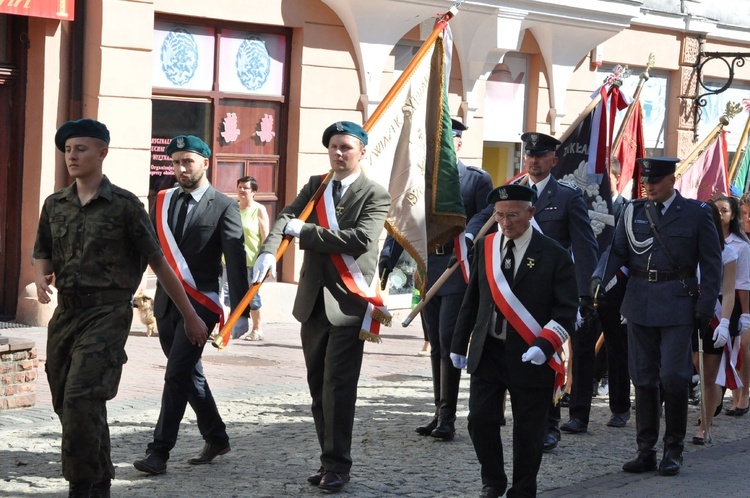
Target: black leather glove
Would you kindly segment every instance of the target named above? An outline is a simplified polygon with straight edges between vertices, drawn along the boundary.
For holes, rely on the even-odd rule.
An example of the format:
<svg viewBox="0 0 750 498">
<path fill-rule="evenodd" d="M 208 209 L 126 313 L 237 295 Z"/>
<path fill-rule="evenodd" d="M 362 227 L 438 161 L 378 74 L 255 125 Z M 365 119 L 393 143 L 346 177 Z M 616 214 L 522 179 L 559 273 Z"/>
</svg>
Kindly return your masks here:
<svg viewBox="0 0 750 498">
<path fill-rule="evenodd" d="M 581 296 L 579 300 L 579 308 L 582 319 L 583 318 L 584 322 L 588 322 L 596 318 L 596 309 L 594 308 L 592 298 L 589 296 Z"/>
<path fill-rule="evenodd" d="M 385 289 L 388 281 L 388 277 L 391 272 L 393 268 L 390 263 L 390 257 L 381 257 L 378 263 L 378 267 L 380 279 L 380 284 L 381 290 Z"/>
<path fill-rule="evenodd" d="M 704 340 L 712 340 L 713 332 L 711 331 L 710 324 L 712 317 L 709 315 L 696 311 L 694 316 L 695 324 L 698 330 L 703 336 Z"/>
</svg>

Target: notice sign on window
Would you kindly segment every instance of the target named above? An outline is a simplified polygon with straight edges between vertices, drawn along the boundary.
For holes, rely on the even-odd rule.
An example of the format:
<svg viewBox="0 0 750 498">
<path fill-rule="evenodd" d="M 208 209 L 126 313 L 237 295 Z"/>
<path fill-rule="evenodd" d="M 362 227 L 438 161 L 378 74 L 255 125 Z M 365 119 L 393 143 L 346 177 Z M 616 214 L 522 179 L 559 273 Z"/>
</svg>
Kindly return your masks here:
<svg viewBox="0 0 750 498">
<path fill-rule="evenodd" d="M 56 19 L 74 21 L 75 0 L 0 0 L 0 13 L 20 15 L 24 16 Z"/>
<path fill-rule="evenodd" d="M 152 138 L 151 147 L 150 186 L 149 190 L 154 193 L 164 189 L 173 187 L 176 181 L 173 172 L 171 157 L 167 155 L 165 149 L 172 139 L 168 138 Z"/>
</svg>

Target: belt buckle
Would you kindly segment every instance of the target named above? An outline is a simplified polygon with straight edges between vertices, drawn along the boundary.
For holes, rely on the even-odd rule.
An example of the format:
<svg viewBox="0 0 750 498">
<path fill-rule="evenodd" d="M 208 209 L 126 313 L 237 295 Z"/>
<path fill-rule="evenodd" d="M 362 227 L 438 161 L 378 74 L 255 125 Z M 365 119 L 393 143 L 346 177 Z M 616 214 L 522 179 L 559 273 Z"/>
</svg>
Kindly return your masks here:
<svg viewBox="0 0 750 498">
<path fill-rule="evenodd" d="M 647 270 L 648 272 L 648 282 L 658 282 L 658 271 L 656 270 Z"/>
<path fill-rule="evenodd" d="M 445 253 L 444 246 L 442 245 L 440 245 L 436 247 L 435 252 L 436 255 L 444 255 Z"/>
</svg>

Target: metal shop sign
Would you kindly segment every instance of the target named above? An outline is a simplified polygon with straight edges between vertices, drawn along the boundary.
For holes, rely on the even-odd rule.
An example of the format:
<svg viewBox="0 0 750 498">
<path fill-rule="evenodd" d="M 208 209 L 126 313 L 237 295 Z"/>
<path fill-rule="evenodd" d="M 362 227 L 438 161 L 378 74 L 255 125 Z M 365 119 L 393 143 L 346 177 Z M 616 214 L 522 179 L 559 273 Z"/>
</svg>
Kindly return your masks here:
<svg viewBox="0 0 750 498">
<path fill-rule="evenodd" d="M 0 13 L 11 14 L 33 17 L 38 17 L 74 21 L 75 0 L 0 0 Z"/>
</svg>

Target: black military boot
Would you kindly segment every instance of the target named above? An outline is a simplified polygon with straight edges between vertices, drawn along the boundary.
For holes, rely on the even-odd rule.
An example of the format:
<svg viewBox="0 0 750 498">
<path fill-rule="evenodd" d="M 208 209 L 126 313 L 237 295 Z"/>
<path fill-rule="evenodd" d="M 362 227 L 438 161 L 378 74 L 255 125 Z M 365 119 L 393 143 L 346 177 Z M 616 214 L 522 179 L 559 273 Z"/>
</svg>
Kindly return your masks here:
<svg viewBox="0 0 750 498">
<path fill-rule="evenodd" d="M 86 481 L 72 483 L 74 482 L 69 482 L 69 491 L 68 498 L 91 498 L 91 490 L 92 486 L 90 482 Z"/>
<path fill-rule="evenodd" d="M 684 439 L 687 428 L 687 404 L 689 395 L 686 387 L 684 391 L 665 393 L 665 421 L 664 452 L 662 460 L 659 465 L 658 471 L 659 475 L 666 476 L 673 476 L 679 473 L 683 460 L 682 456 L 684 448 Z"/>
<path fill-rule="evenodd" d="M 441 391 L 438 426 L 432 431 L 431 436 L 446 441 L 452 440 L 455 434 L 455 425 L 458 393 L 459 389 L 461 370 L 454 367 L 450 359 L 441 359 Z"/>
<path fill-rule="evenodd" d="M 106 480 L 92 485 L 90 496 L 92 498 L 110 498 L 111 482 L 110 478 Z"/>
<path fill-rule="evenodd" d="M 636 423 L 638 452 L 635 459 L 628 461 L 623 466 L 624 472 L 639 473 L 657 470 L 655 445 L 658 439 L 659 431 L 659 421 L 660 397 L 658 389 L 635 388 L 636 402 Z"/>
<path fill-rule="evenodd" d="M 415 431 L 419 434 L 425 436 L 429 436 L 438 425 L 441 394 L 441 358 L 437 355 L 430 355 L 433 384 L 433 388 L 435 407 L 435 415 L 428 424 L 417 427 Z"/>
</svg>

